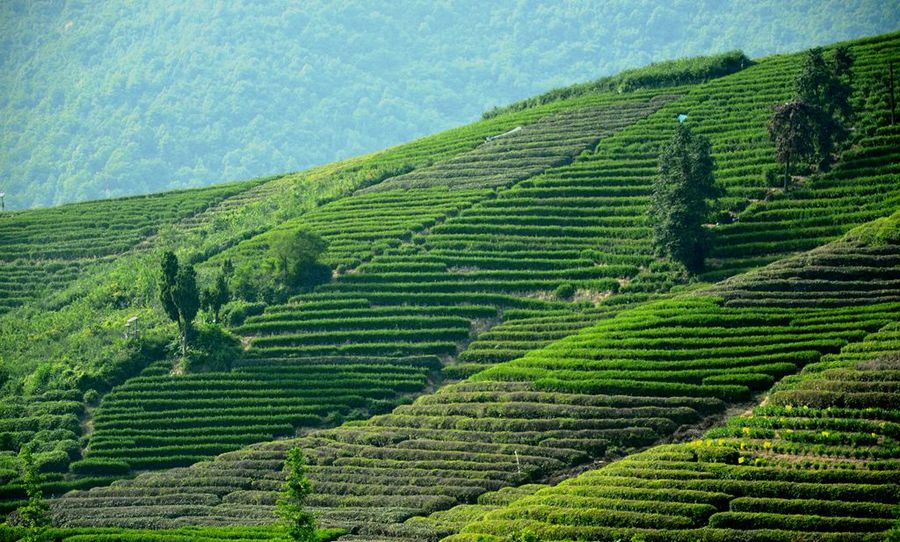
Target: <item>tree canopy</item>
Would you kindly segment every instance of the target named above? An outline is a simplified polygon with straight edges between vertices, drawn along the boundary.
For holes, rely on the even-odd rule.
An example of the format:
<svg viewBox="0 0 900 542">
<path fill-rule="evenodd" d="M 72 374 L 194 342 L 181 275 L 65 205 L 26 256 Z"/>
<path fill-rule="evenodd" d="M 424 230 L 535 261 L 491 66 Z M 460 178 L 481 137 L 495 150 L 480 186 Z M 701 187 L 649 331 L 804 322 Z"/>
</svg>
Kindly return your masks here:
<svg viewBox="0 0 900 542">
<path fill-rule="evenodd" d="M 192 323 L 200 308 L 200 296 L 196 281 L 196 273 L 192 265 L 180 265 L 174 253 L 168 251 L 163 254 L 161 261 L 161 273 L 159 277 L 159 297 L 165 311 L 171 320 L 177 323 L 180 335 L 182 357 L 186 354 L 187 345 L 192 327 Z"/>
<path fill-rule="evenodd" d="M 832 55 L 830 62 L 825 59 L 822 48 L 811 49 L 806 56 L 801 71 L 796 80 L 796 89 L 798 98 L 806 103 L 820 108 L 830 117 L 835 117 L 844 121 L 849 121 L 852 116 L 852 107 L 850 103 L 853 58 L 848 47 L 838 47 Z"/>
<path fill-rule="evenodd" d="M 775 145 L 776 158 L 784 167 L 783 189 L 787 190 L 792 167 L 803 161 L 812 163 L 821 170 L 826 170 L 831 166 L 833 149 L 846 138 L 848 133 L 847 125 L 853 120 L 853 110 L 850 100 L 852 89 L 852 68 L 854 60 L 848 47 L 837 47 L 828 61 L 819 47 L 807 52 L 800 72 L 795 81 L 796 97 L 788 103 L 776 105 L 768 123 L 769 137 Z"/>
<path fill-rule="evenodd" d="M 21 449 L 19 455 L 22 471 L 21 475 L 27 499 L 25 503 L 18 511 L 24 526 L 29 530 L 25 541 L 35 541 L 39 539 L 42 531 L 50 526 L 49 511 L 49 506 L 44 500 L 40 485 L 44 480 L 39 472 L 30 449 L 26 446 Z"/>
<path fill-rule="evenodd" d="M 784 165 L 783 189 L 788 190 L 791 169 L 799 162 L 812 159 L 816 156 L 818 150 L 824 149 L 830 153 L 830 138 L 824 136 L 825 132 L 821 129 L 823 113 L 821 109 L 798 99 L 788 103 L 776 105 L 770 118 L 768 125 L 769 136 L 775 146 L 775 153 L 777 161 Z"/>
<path fill-rule="evenodd" d="M 305 460 L 301 448 L 292 448 L 288 452 L 284 467 L 285 479 L 284 485 L 276 506 L 276 512 L 283 520 L 287 527 L 289 536 L 294 540 L 300 542 L 308 542 L 314 540 L 316 531 L 314 515 L 305 509 L 305 501 L 312 492 L 312 486 L 306 475 Z"/>
<path fill-rule="evenodd" d="M 710 142 L 703 136 L 694 134 L 686 124 L 679 123 L 672 138 L 664 147 L 659 157 L 658 174 L 654 183 L 650 212 L 653 229 L 653 243 L 658 255 L 668 257 L 682 264 L 692 273 L 702 270 L 710 241 L 708 232 L 704 226 L 709 212 L 708 199 L 715 198 L 721 195 L 721 189 L 715 182 L 713 175 L 714 163 L 710 153 Z"/>
<path fill-rule="evenodd" d="M 226 270 L 222 269 L 216 275 L 212 285 L 202 291 L 200 298 L 201 307 L 205 310 L 209 311 L 213 318 L 213 323 L 218 323 L 221 309 L 230 300 L 230 292 L 227 281 Z"/>
<path fill-rule="evenodd" d="M 319 236 L 314 233 L 300 230 L 281 233 L 273 238 L 263 268 L 269 270 L 273 273 L 277 283 L 275 287 L 281 287 L 291 290 L 302 288 L 310 288 L 327 281 L 331 278 L 331 268 L 317 261 L 327 247 L 327 243 Z"/>
</svg>

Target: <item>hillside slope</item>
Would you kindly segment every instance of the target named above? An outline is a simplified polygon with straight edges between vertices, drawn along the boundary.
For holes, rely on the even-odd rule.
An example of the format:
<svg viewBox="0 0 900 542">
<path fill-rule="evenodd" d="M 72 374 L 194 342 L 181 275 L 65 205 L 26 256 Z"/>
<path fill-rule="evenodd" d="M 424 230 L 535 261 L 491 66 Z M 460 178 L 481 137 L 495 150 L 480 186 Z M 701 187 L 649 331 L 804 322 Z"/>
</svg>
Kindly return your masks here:
<svg viewBox="0 0 900 542">
<path fill-rule="evenodd" d="M 274 305 L 235 328 L 250 345 L 248 356 L 258 360 L 230 373 L 201 374 L 182 379 L 157 368 L 113 392 L 97 411 L 97 439 L 85 455 L 124 461 L 138 468 L 183 464 L 260 439 L 261 435 L 286 434 L 297 428 L 388 409 L 406 393 L 426 389 L 429 371 L 453 364 L 457 355 L 470 366 L 447 374 L 465 375 L 491 359 L 465 352 L 468 342 L 502 319 L 508 309 L 579 308 L 549 298 L 560 285 L 571 284 L 583 299 L 597 299 L 619 291 L 638 301 L 644 293 L 669 288 L 667 274 L 644 272 L 653 260 L 645 215 L 650 196 L 655 148 L 669 136 L 676 111 L 686 111 L 693 124 L 711 138 L 718 161 L 718 179 L 727 189 L 725 204 L 739 208 L 752 198 L 766 195 L 763 172 L 771 160 L 764 135 L 765 106 L 781 98 L 796 69 L 797 56 L 772 59 L 725 78 L 690 89 L 682 99 L 670 94 L 600 95 L 560 105 L 560 111 L 541 118 L 520 131 L 428 167 L 393 177 L 292 220 L 218 255 L 248 262 L 262 257 L 270 239 L 284 231 L 314 231 L 331 243 L 323 259 L 342 273 L 331 283 L 282 305 Z M 882 215 L 893 210 L 900 192 L 890 165 L 859 174 L 836 190 L 819 190 L 813 185 L 789 200 L 801 209 L 807 206 L 806 193 L 828 198 L 838 225 L 804 242 L 812 247 L 847 229 L 857 219 Z M 800 220 L 793 240 L 779 240 L 782 222 L 753 221 L 757 236 L 775 239 L 764 244 L 771 260 L 792 250 L 807 233 Z M 857 47 L 859 79 L 868 78 L 899 39 L 895 36 Z M 184 400 L 184 392 L 201 386 L 213 397 L 226 390 L 234 399 L 227 422 L 212 404 Z M 889 134 L 859 140 L 860 156 L 882 153 L 887 164 L 894 164 L 896 137 Z M 318 402 L 308 395 L 327 380 L 341 399 Z M 258 386 L 292 395 L 277 404 L 260 401 Z M 224 427 L 201 438 L 185 439 L 193 426 L 213 423 Z M 865 200 L 868 213 L 840 214 L 846 200 L 857 202 Z M 721 231 L 720 245 L 739 244 L 737 226 Z M 748 267 L 747 260 L 720 256 L 718 266 Z M 150 392 L 157 403 L 146 414 L 134 412 Z M 856 158 L 850 158 L 834 171 L 852 170 Z M 747 95 L 753 107 L 724 107 L 723 103 L 744 103 Z M 564 166 L 578 152 L 596 146 L 595 150 Z M 766 205 L 761 203 L 748 211 L 752 219 Z M 338 371 L 326 379 L 322 371 Z M 263 412 L 271 417 L 261 425 Z"/>
<path fill-rule="evenodd" d="M 276 435 L 293 433 L 293 428 L 320 425 L 322 418 L 339 419 L 353 410 L 355 418 L 396 405 L 399 393 L 421 391 L 427 384 L 428 370 L 441 367 L 441 356 L 455 356 L 458 344 L 467 340 L 475 320 L 497 318 L 497 306 L 528 303 L 503 294 L 505 276 L 498 271 L 489 276 L 486 289 L 470 274 L 464 277 L 472 291 L 449 290 L 420 271 L 396 275 L 428 280 L 427 289 L 415 296 L 380 285 L 378 299 L 367 292 L 375 283 L 366 280 L 365 266 L 304 298 L 309 302 L 270 306 L 264 314 L 251 317 L 235 330 L 249 338 L 249 357 L 256 358 L 229 372 L 180 376 L 152 369 L 109 393 L 95 414 L 95 432 L 86 457 L 122 459 L 136 469 L 192 463 L 211 453 L 219 453 Z M 403 233 L 425 221 L 434 222 L 491 194 L 478 184 L 475 189 L 430 189 L 391 194 L 386 198 L 354 194 L 302 216 L 301 227 L 320 233 L 330 244 L 325 261 L 336 266 L 351 265 L 380 242 L 395 242 Z M 499 143 L 486 144 L 455 159 L 395 179 L 417 174 L 431 178 L 482 178 L 461 176 L 459 161 L 492 163 L 490 181 L 507 184 L 531 175 L 596 143 L 596 138 L 640 118 L 655 108 L 647 102 L 631 102 L 618 106 L 576 109 L 577 118 L 593 122 L 573 123 L 574 114 L 555 115 L 539 121 Z M 230 396 L 228 410 L 215 404 L 223 392 Z M 247 247 L 237 246 L 237 255 L 258 245 L 249 242 Z M 196 426 L 205 427 L 205 439 L 196 435 Z M 522 281 L 510 281 L 509 288 L 523 288 Z M 318 400 L 324 388 L 332 388 L 331 394 Z M 196 391 L 199 387 L 208 401 L 200 401 Z M 591 276 L 606 277 L 610 271 L 602 271 Z M 575 272 L 562 269 L 555 276 Z M 487 289 L 495 293 L 483 296 L 479 293 Z M 438 296 L 431 304 L 425 295 Z M 553 138 L 566 140 L 561 147 Z M 516 150 L 527 143 L 527 151 Z"/>
<path fill-rule="evenodd" d="M 68 525 L 170 527 L 184 524 L 263 523 L 270 521 L 284 450 L 300 445 L 311 462 L 310 474 L 315 490 L 311 501 L 323 524 L 350 528 L 368 538 L 382 533 L 419 539 L 430 534 L 418 524 L 400 524 L 408 517 L 475 499 L 481 493 L 542 478 L 603 455 L 612 449 L 645 446 L 671 436 L 770 386 L 774 381 L 895 321 L 900 307 L 898 214 L 889 223 L 883 221 L 807 255 L 707 290 L 629 310 L 573 336 L 514 361 L 498 365 L 386 415 L 301 438 L 248 448 L 186 469 L 147 475 L 106 488 L 72 493 L 55 503 L 58 521 Z M 163 505 L 161 498 L 177 488 L 180 504 Z M 786 277 L 808 287 L 782 288 Z"/>
<path fill-rule="evenodd" d="M 264 180 L 259 180 L 188 191 L 86 203 L 60 207 L 38 213 L 5 213 L 0 223 L 0 313 L 64 289 L 89 267 L 111 261 L 156 234 L 160 228 L 192 218 L 227 201 L 229 205 L 246 206 L 248 194 L 260 190 Z"/>
<path fill-rule="evenodd" d="M 209 207 L 191 209 L 183 219 L 165 214 L 148 223 L 145 218 L 135 224 L 115 217 L 124 210 L 129 216 L 142 211 L 158 199 L 170 214 L 173 207 L 228 189 L 221 188 L 64 206 L 54 209 L 0 214 L 0 228 L 6 241 L 20 248 L 0 262 L 0 275 L 10 287 L 0 290 L 0 305 L 6 307 L 23 306 L 0 321 L 4 335 L 11 339 L 0 344 L 0 353 L 20 374 L 33 369 L 37 359 L 67 357 L 79 370 L 82 360 L 97 345 L 66 342 L 74 337 L 83 337 L 85 324 L 90 324 L 91 332 L 114 344 L 119 337 L 119 329 L 109 332 L 111 320 L 122 321 L 135 311 L 148 308 L 156 294 L 154 282 L 143 280 L 140 274 L 163 249 L 172 249 L 200 264 L 244 240 L 268 232 L 252 244 L 264 243 L 270 235 L 304 226 L 294 219 L 319 205 L 353 192 L 357 188 L 431 163 L 446 160 L 480 146 L 484 139 L 518 126 L 526 126 L 567 104 L 554 104 L 484 121 L 375 153 L 303 172 L 272 179 Z M 37 350 L 51 341 L 33 339 L 43 337 L 49 327 L 56 333 L 53 337 L 63 348 L 51 351 Z M 387 241 L 407 234 L 407 229 L 383 233 Z M 98 244 L 107 247 L 107 257 L 99 257 L 91 248 Z M 83 298 L 90 298 L 90 311 L 78 304 Z M 50 322 L 47 309 L 60 312 Z M 122 228 L 133 233 L 124 237 L 118 233 Z M 246 189 L 254 184 L 244 184 L 230 190 Z M 246 259 L 252 261 L 260 252 L 252 252 Z M 405 223 L 406 229 L 421 225 Z M 64 273 L 74 267 L 79 273 Z M 34 231 L 28 237 L 19 232 Z M 157 311 L 141 316 L 161 315 Z M 110 309 L 126 309 L 111 314 Z M 28 298 L 21 290 L 32 292 Z"/>
<path fill-rule="evenodd" d="M 162 248 L 174 248 L 200 264 L 201 277 L 213 264 L 205 264 L 205 257 L 234 256 L 237 263 L 256 261 L 271 235 L 304 227 L 316 214 L 302 215 L 324 197 L 373 182 L 431 160 L 453 157 L 483 143 L 485 138 L 522 125 L 526 144 L 530 125 L 563 110 L 625 100 L 648 103 L 639 93 L 625 96 L 599 95 L 502 116 L 382 152 L 260 185 L 260 189 L 278 188 L 237 208 L 237 215 L 230 218 L 230 199 L 166 231 L 166 235 L 147 238 L 111 263 L 86 267 L 84 275 L 66 289 L 24 305 L 0 319 L 9 341 L 3 341 L 4 355 L 16 361 L 8 392 L 17 397 L 3 413 L 2 427 L 11 435 L 1 461 L 4 469 L 13 474 L 17 461 L 9 453 L 27 445 L 36 449 L 40 468 L 49 473 L 45 491 L 53 493 L 104 483 L 128 473 L 130 465 L 143 468 L 185 464 L 245 444 L 292 432 L 295 425 L 335 424 L 350 412 L 355 418 L 392 407 L 404 393 L 421 390 L 425 373 L 438 367 L 435 357 L 424 357 L 370 355 L 367 359 L 340 360 L 323 356 L 304 377 L 332 372 L 336 363 L 350 362 L 330 377 L 338 390 L 374 382 L 373 376 L 392 374 L 386 384 L 374 384 L 371 392 L 342 394 L 335 402 L 317 400 L 300 411 L 291 410 L 305 395 L 297 392 L 280 407 L 284 418 L 260 420 L 259 413 L 272 414 L 272 409 L 239 371 L 223 375 L 221 385 L 245 398 L 235 403 L 224 431 L 206 430 L 209 444 L 201 445 L 185 437 L 199 421 L 222 414 L 201 401 L 178 409 L 179 392 L 164 394 L 162 410 L 178 410 L 173 422 L 182 435 L 161 427 L 162 438 L 128 439 L 128 428 L 117 426 L 116 416 L 131 425 L 142 418 L 115 406 L 105 428 L 102 408 L 96 421 L 83 396 L 91 390 L 107 391 L 164 354 L 135 349 L 121 337 L 121 322 L 138 313 L 146 336 L 168 332 L 155 300 L 154 264 Z M 453 211 L 453 205 L 437 210 L 426 205 L 409 206 L 413 220 L 377 224 L 388 229 L 380 235 L 386 244 L 400 244 L 398 237 L 428 226 L 423 222 Z M 133 382 L 157 378 L 179 386 L 205 387 L 216 381 L 215 374 L 172 380 L 164 361 Z M 24 492 L 14 473 L 0 490 L 4 509 L 12 509 Z M 536 155 L 537 164 L 551 160 L 568 160 L 567 155 L 593 143 L 598 135 L 591 135 L 573 147 L 564 145 L 546 156 Z M 346 200 L 338 198 L 332 205 L 322 202 L 323 225 L 329 225 L 335 208 L 339 214 Z M 486 315 L 497 310 L 482 306 L 449 308 L 457 314 Z M 263 379 L 280 378 L 274 363 L 260 369 L 247 368 Z M 86 451 L 87 438 L 94 427 L 100 438 Z M 360 258 L 370 258 L 374 247 L 363 242 Z M 228 249 L 260 228 L 268 232 Z M 423 316 L 423 310 L 402 311 L 409 319 Z M 115 437 L 104 443 L 103 429 L 111 429 Z M 353 219 L 367 221 L 366 216 L 354 211 Z M 129 457 L 135 446 L 142 448 L 139 456 Z M 399 320 L 388 318 L 388 333 Z M 569 131 L 568 124 L 557 124 L 555 130 Z M 29 211 L 20 216 L 42 215 L 43 211 Z M 76 215 L 79 205 L 63 207 Z M 146 420 L 167 418 L 149 413 Z M 369 205 L 376 214 L 385 208 Z M 512 172 L 518 161 L 505 166 Z M 347 310 L 347 303 L 331 307 Z M 109 464 L 109 453 L 119 457 Z M 500 143 L 486 147 L 506 148 Z M 473 193 L 489 196 L 488 190 Z M 117 460 L 127 454 L 129 462 Z M 136 432 L 146 433 L 143 424 Z"/>
<path fill-rule="evenodd" d="M 789 98 L 802 55 L 766 57 L 713 81 L 626 92 L 593 91 L 511 109 L 476 124 L 300 174 L 208 189 L 0 216 L 0 232 L 27 231 L 30 256 L 3 261 L 2 273 L 25 277 L 30 266 L 80 266 L 80 275 L 60 275 L 61 290 L 37 291 L 0 317 L 4 356 L 11 372 L 0 417 L 0 507 L 10 511 L 24 496 L 14 452 L 32 446 L 47 480 L 42 489 L 54 495 L 134 477 L 105 488 L 69 493 L 53 506 L 63 525 L 151 527 L 269 523 L 286 446 L 301 445 L 313 462 L 314 503 L 324 524 L 351 529 L 358 539 L 439 539 L 486 511 L 470 505 L 480 498 L 497 506 L 534 491 L 529 482 L 552 481 L 649 446 L 698 433 L 737 408 L 749 408 L 773 383 L 893 323 L 900 300 L 895 216 L 835 241 L 857 224 L 894 213 L 900 200 L 900 131 L 889 125 L 876 89 L 885 64 L 900 56 L 900 33 L 854 41 L 857 117 L 852 142 L 831 172 L 796 178 L 791 190 L 772 189 L 765 179 L 775 165 L 764 126 L 772 105 Z M 246 348 L 224 368 L 183 372 L 162 351 L 161 342 L 174 333 L 156 302 L 155 271 L 161 250 L 175 249 L 207 279 L 229 258 L 240 272 L 258 270 L 274 239 L 300 230 L 317 233 L 330 243 L 322 258 L 334 271 L 331 282 L 282 302 L 244 304 L 248 313 L 228 322 Z M 647 215 L 659 147 L 670 137 L 680 114 L 695 131 L 708 135 L 725 192 L 710 228 L 717 244 L 706 280 L 746 273 L 715 285 L 691 284 L 652 254 Z M 157 219 L 134 223 L 111 220 L 123 209 L 132 215 L 148 204 L 164 209 Z M 121 339 L 121 324 L 139 314 L 147 336 L 137 344 Z M 96 246 L 109 247 L 103 258 L 84 257 Z"/>
<path fill-rule="evenodd" d="M 507 540 L 510 534 L 530 532 L 540 540 L 613 540 L 637 537 L 646 540 L 786 540 L 883 540 L 883 532 L 895 527 L 900 495 L 897 403 L 900 360 L 900 324 L 895 313 L 890 324 L 807 367 L 798 375 L 786 377 L 750 412 L 735 416 L 690 443 L 656 447 L 495 509 L 468 526 L 460 513 L 452 529 L 462 528 L 462 534 L 446 538 L 447 542 Z M 723 287 L 729 293 L 754 291 L 753 296 L 736 301 L 745 306 L 840 304 L 860 294 L 841 291 L 831 280 L 819 282 L 818 293 L 795 294 L 759 288 L 761 274 L 770 286 L 789 278 L 796 292 L 815 275 L 850 275 L 859 280 L 856 255 L 867 262 L 897 253 L 899 215 L 893 215 L 892 224 L 884 221 L 856 234 L 861 238 L 886 236 L 867 251 L 826 248 Z M 900 280 L 900 268 L 894 263 L 889 278 Z M 487 510 L 468 510 L 470 521 Z"/>
</svg>

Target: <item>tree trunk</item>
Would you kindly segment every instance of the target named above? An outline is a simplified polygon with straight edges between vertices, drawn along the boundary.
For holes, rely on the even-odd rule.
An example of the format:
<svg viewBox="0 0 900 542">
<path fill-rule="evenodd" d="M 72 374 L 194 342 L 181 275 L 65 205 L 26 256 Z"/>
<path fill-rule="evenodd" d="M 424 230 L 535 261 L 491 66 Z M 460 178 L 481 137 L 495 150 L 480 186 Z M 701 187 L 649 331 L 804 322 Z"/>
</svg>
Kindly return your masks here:
<svg viewBox="0 0 900 542">
<path fill-rule="evenodd" d="M 182 358 L 186 358 L 186 351 L 187 345 L 189 338 L 190 324 L 189 322 L 185 322 L 182 327 L 181 342 L 181 352 Z"/>
<path fill-rule="evenodd" d="M 783 190 L 787 193 L 789 179 L 790 163 L 790 158 L 786 159 L 785 167 L 783 185 Z"/>
</svg>

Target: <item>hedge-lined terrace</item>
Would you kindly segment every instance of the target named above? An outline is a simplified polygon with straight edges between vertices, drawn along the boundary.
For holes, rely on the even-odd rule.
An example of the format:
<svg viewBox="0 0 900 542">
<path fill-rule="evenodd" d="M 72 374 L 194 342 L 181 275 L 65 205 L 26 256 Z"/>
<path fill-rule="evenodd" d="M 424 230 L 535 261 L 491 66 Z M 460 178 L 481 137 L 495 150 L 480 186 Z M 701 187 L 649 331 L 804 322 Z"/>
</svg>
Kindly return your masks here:
<svg viewBox="0 0 900 542">
<path fill-rule="evenodd" d="M 833 171 L 797 179 L 786 194 L 774 189 L 764 195 L 747 193 L 752 201 L 733 223 L 722 224 L 714 230 L 716 239 L 710 270 L 704 277 L 708 280 L 718 280 L 744 270 L 774 261 L 791 253 L 812 249 L 839 237 L 855 225 L 890 214 L 900 202 L 900 129 L 875 122 L 885 113 L 874 109 L 884 105 L 865 97 L 865 93 L 885 71 L 887 64 L 900 55 L 900 33 L 850 44 L 856 58 L 853 70 L 855 93 L 852 100 L 856 109 L 856 125 L 851 147 L 842 153 Z M 729 184 L 729 195 L 733 193 L 730 184 L 741 179 L 764 179 L 769 170 L 778 178 L 764 121 L 748 123 L 737 116 L 719 126 L 713 125 L 705 130 L 711 138 L 731 122 L 743 128 L 743 133 L 734 133 L 728 144 L 736 149 L 751 146 L 740 154 L 761 156 L 755 163 L 718 155 L 717 178 Z M 735 115 L 768 114 L 772 105 L 791 96 L 793 77 L 799 65 L 788 63 L 792 57 L 781 57 L 752 68 L 753 81 L 742 72 L 728 79 L 736 85 L 744 85 L 740 92 L 745 103 L 734 109 Z M 707 100 L 697 105 L 697 115 L 708 115 L 710 109 L 722 106 L 714 100 Z M 720 175 L 727 170 L 732 180 Z"/>
<path fill-rule="evenodd" d="M 822 278 L 834 282 L 831 291 L 839 291 L 845 282 L 849 289 L 841 306 L 803 309 L 775 294 L 764 306 L 740 307 L 740 290 L 717 289 L 657 302 L 624 311 L 574 335 L 511 362 L 502 363 L 385 415 L 297 439 L 255 446 L 185 469 L 147 475 L 103 489 L 72 493 L 57 503 L 57 518 L 69 525 L 170 526 L 224 521 L 247 523 L 268 522 L 280 476 L 279 470 L 285 449 L 300 444 L 305 450 L 315 491 L 311 502 L 325 525 L 352 528 L 367 536 L 391 535 L 420 539 L 438 536 L 419 523 L 401 524 L 406 518 L 475 501 L 481 493 L 530 482 L 597 458 L 658 442 L 768 388 L 777 380 L 893 322 L 900 307 L 900 290 L 890 299 L 876 303 L 852 298 L 854 280 L 838 276 Z M 892 239 L 895 220 L 881 222 L 825 249 L 802 257 L 811 266 L 837 252 L 872 283 L 882 282 L 893 261 L 872 256 L 898 248 L 896 244 L 874 244 L 873 239 Z M 767 269 L 746 277 L 745 283 L 778 295 L 779 271 Z M 157 499 L 172 491 L 192 500 L 202 494 L 209 504 L 162 505 Z M 113 507 L 120 499 L 130 499 L 131 507 Z"/>
<path fill-rule="evenodd" d="M 785 378 L 752 413 L 729 418 L 725 425 L 708 431 L 703 438 L 685 444 L 662 446 L 536 492 L 502 507 L 482 507 L 468 511 L 470 524 L 463 527 L 459 521 L 445 527 L 445 532 L 461 529 L 461 534 L 448 537 L 447 542 L 508 540 L 508 536 L 529 532 L 543 540 L 615 540 L 639 537 L 644 540 L 759 541 L 837 540 L 846 541 L 884 540 L 884 532 L 895 526 L 900 496 L 900 466 L 897 461 L 900 420 L 896 407 L 900 382 L 900 326 L 895 322 L 819 362 L 806 367 L 801 374 Z"/>
<path fill-rule="evenodd" d="M 433 165 L 390 177 L 349 197 L 338 200 L 302 217 L 288 221 L 271 231 L 240 244 L 233 253 L 236 258 L 248 258 L 265 250 L 271 238 L 283 231 L 306 230 L 320 234 L 330 245 L 323 259 L 333 267 L 351 268 L 386 250 L 400 245 L 414 234 L 430 228 L 478 201 L 493 197 L 493 189 L 502 188 L 538 174 L 551 167 L 567 163 L 583 151 L 592 149 L 600 139 L 611 135 L 655 110 L 671 98 L 643 94 L 635 96 L 604 95 L 517 113 L 500 123 L 496 119 L 471 125 L 484 137 L 497 134 L 489 132 L 518 120 L 523 128 L 513 134 L 480 144 L 472 150 L 438 161 Z M 410 185 L 405 180 L 413 176 L 418 180 Z M 398 166 L 393 172 L 402 173 L 402 168 Z"/>
<path fill-rule="evenodd" d="M 396 271 L 372 273 L 365 266 L 288 304 L 269 306 L 263 314 L 250 317 L 234 330 L 247 337 L 255 368 L 184 376 L 154 372 L 132 379 L 109 394 L 98 409 L 88 457 L 123 461 L 137 469 L 183 465 L 253 442 L 291 434 L 296 428 L 335 424 L 348 415 L 355 417 L 390 410 L 407 393 L 419 392 L 427 386 L 427 371 L 441 368 L 439 357 L 450 358 L 482 327 L 491 325 L 502 306 L 545 307 L 553 304 L 514 297 L 523 288 L 552 289 L 567 276 L 564 266 L 535 281 L 525 266 L 520 272 L 486 271 L 483 276 L 466 275 L 463 282 L 447 282 L 454 274 Z M 384 237 L 400 243 L 405 233 L 423 227 L 422 221 L 438 221 L 490 193 L 486 189 L 450 190 L 441 187 L 420 190 L 371 192 L 339 199 L 308 214 L 303 223 L 330 241 L 327 261 L 349 263 L 378 250 L 378 240 Z M 605 108 L 578 109 L 580 119 L 594 119 L 584 126 L 545 121 L 540 135 L 585 133 L 592 142 L 659 106 L 643 100 Z M 629 266 L 583 268 L 584 279 L 610 290 L 618 284 L 612 277 L 632 270 Z M 303 396 L 290 402 L 274 404 L 269 398 L 257 395 L 259 388 Z M 229 406 L 217 408 L 185 392 L 199 389 L 213 397 L 229 397 Z M 350 357 L 352 365 L 331 367 L 326 362 L 333 356 Z M 152 390 L 161 406 L 145 407 L 143 390 Z M 208 428 L 203 436 L 188 440 L 186 434 L 198 427 Z M 505 166 L 513 176 L 519 175 L 516 164 Z M 409 280 L 425 288 L 407 291 Z M 375 261 L 374 266 L 390 267 L 391 263 Z M 260 416 L 269 416 L 270 424 L 261 423 Z M 602 125 L 607 132 L 589 133 Z M 333 391 L 324 397 L 316 389 Z M 374 288 L 382 297 L 367 294 Z"/>
<path fill-rule="evenodd" d="M 61 290 L 92 265 L 128 251 L 157 232 L 159 228 L 199 213 L 227 199 L 257 186 L 261 181 L 255 180 L 214 186 L 206 188 L 65 205 L 53 208 L 0 214 L 0 314 L 25 303 L 46 291 Z"/>
</svg>

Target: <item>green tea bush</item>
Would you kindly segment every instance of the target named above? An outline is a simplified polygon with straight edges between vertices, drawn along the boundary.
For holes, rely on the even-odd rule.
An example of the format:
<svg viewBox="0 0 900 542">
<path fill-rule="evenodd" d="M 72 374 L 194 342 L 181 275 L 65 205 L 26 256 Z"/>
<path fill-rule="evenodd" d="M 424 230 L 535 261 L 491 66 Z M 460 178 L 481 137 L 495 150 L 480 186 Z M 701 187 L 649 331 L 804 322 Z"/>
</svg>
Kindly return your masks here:
<svg viewBox="0 0 900 542">
<path fill-rule="evenodd" d="M 575 292 L 575 287 L 570 283 L 565 283 L 556 288 L 554 293 L 557 298 L 562 300 L 566 300 L 571 299 Z"/>
<path fill-rule="evenodd" d="M 85 475 L 118 475 L 116 476 L 127 475 L 130 471 L 130 465 L 126 462 L 107 459 L 99 459 L 90 458 L 73 462 L 69 466 L 69 471 L 74 474 Z"/>
<path fill-rule="evenodd" d="M 233 300 L 224 306 L 222 310 L 222 317 L 224 322 L 231 327 L 241 326 L 248 317 L 262 314 L 266 307 L 266 303 L 262 302 L 249 302 L 241 300 Z"/>
<path fill-rule="evenodd" d="M 197 327 L 185 360 L 185 368 L 189 371 L 195 372 L 200 371 L 225 371 L 230 369 L 233 361 L 242 355 L 240 339 L 217 324 L 203 324 Z"/>
</svg>

